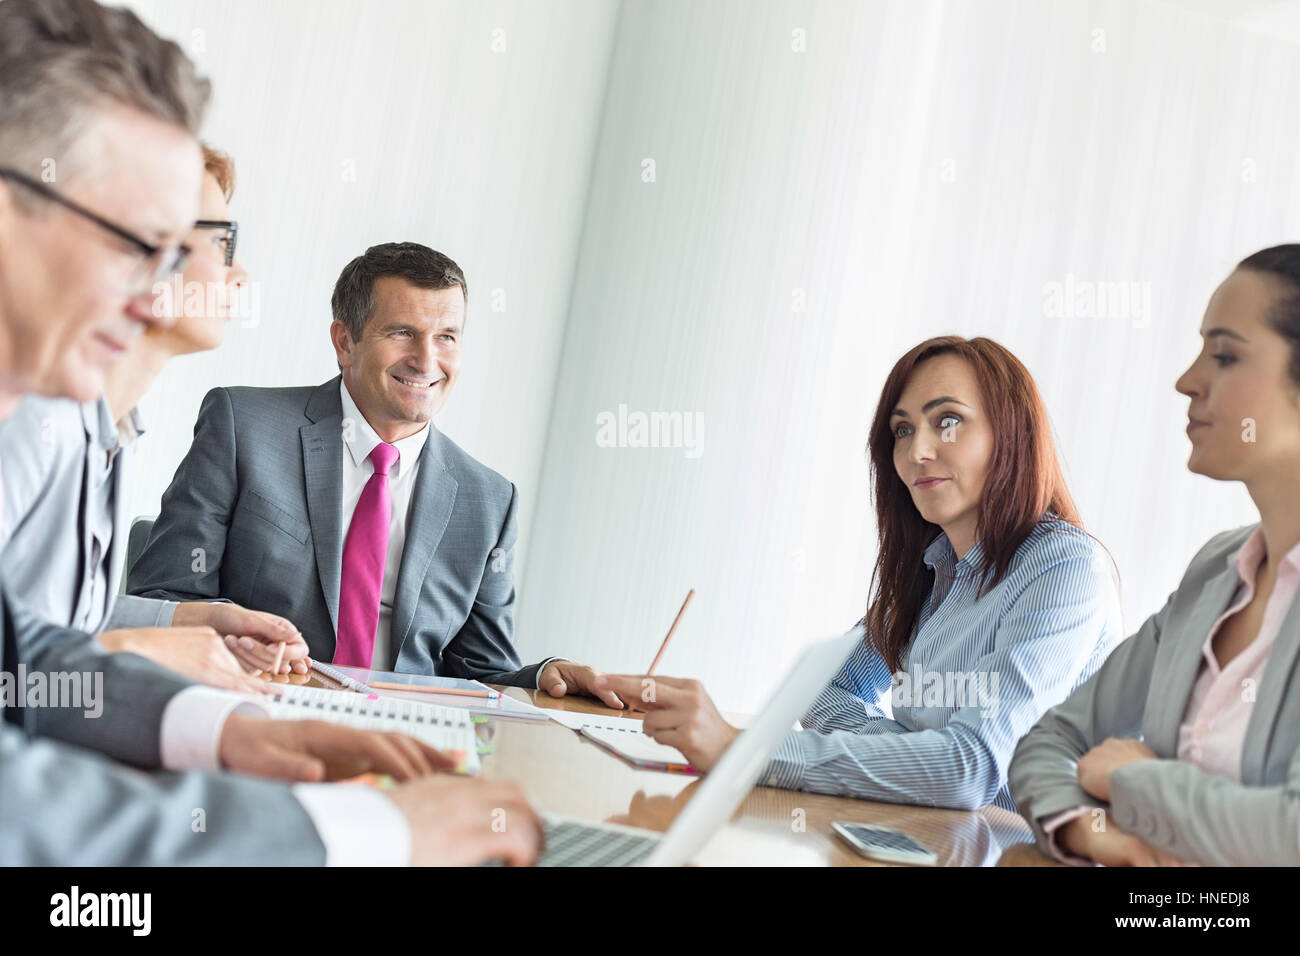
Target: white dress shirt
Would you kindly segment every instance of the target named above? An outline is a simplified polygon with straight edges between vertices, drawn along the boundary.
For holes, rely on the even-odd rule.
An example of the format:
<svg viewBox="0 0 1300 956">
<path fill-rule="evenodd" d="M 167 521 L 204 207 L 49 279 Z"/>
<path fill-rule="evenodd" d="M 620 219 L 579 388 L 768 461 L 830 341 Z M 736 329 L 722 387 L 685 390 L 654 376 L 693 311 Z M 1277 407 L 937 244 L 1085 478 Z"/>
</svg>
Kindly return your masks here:
<svg viewBox="0 0 1300 956">
<path fill-rule="evenodd" d="M 294 784 L 294 794 L 307 813 L 324 846 L 327 866 L 408 865 L 412 854 L 410 828 L 398 807 L 378 790 L 366 785 Z M 165 705 L 160 732 L 161 761 L 167 770 L 222 770 L 219 744 L 226 720 L 233 712 L 269 718 L 269 711 L 254 698 L 196 684 L 180 691 Z"/>
<path fill-rule="evenodd" d="M 429 434 L 428 423 L 420 431 L 394 443 L 399 456 L 389 472 L 391 510 L 388 545 L 371 669 L 392 670 L 396 665 L 396 649 L 391 646 L 391 623 L 393 606 L 403 553 L 414 488 L 420 464 L 420 456 Z M 345 451 L 342 455 L 342 523 L 344 544 L 353 514 L 366 484 L 375 471 L 369 455 L 382 440 L 357 407 L 342 379 L 339 386 L 343 415 L 343 436 Z M 544 668 L 551 662 L 570 660 L 562 657 L 550 657 L 543 661 L 537 671 L 537 688 Z"/>
<path fill-rule="evenodd" d="M 379 615 L 371 667 L 380 670 L 391 670 L 395 664 L 395 652 L 390 639 L 393 606 L 402 558 L 413 491 L 419 468 L 419 459 L 429 433 L 428 423 L 418 432 L 394 443 L 399 458 L 390 469 L 388 478 L 391 506 L 388 546 L 381 592 Z M 341 457 L 342 479 L 342 522 L 344 543 L 358 501 L 375 468 L 368 458 L 372 451 L 382 441 L 356 405 L 342 380 L 339 385 L 343 412 L 343 440 L 345 451 Z"/>
</svg>

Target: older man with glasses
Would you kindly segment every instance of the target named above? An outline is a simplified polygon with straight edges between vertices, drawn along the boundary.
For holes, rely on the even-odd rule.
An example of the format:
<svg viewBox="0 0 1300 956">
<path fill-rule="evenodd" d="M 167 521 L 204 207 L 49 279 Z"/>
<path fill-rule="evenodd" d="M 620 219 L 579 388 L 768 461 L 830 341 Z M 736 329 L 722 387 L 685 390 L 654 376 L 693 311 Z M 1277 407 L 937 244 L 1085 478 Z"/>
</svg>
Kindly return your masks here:
<svg viewBox="0 0 1300 956">
<path fill-rule="evenodd" d="M 97 634 L 102 645 L 110 651 L 129 650 L 197 682 L 237 691 L 270 694 L 272 686 L 245 672 L 239 657 L 258 660 L 247 669 L 270 670 L 278 659 L 280 672 L 309 672 L 306 640 L 288 620 L 231 603 L 179 602 L 116 595 L 128 551 L 128 510 L 137 442 L 146 430 L 137 403 L 170 357 L 216 347 L 228 316 L 228 299 L 248 278 L 234 258 L 237 224 L 226 218 L 234 168 L 230 158 L 204 145 L 200 216 L 186 237 L 194 252 L 165 257 L 186 269 L 171 276 L 172 283 L 154 282 L 153 314 L 158 318 L 108 373 L 106 390 L 97 400 L 81 404 L 37 395 L 26 396 L 10 418 L 0 422 L 0 466 L 6 478 L 4 502 L 0 503 L 0 575 L 36 615 L 52 623 Z M 1 169 L 0 177 L 15 181 L 117 235 L 128 231 L 14 170 Z"/>
<path fill-rule="evenodd" d="M 137 250 L 141 258 L 128 283 L 130 287 L 142 286 L 150 288 L 159 280 L 182 270 L 192 250 L 183 243 L 168 245 L 154 245 L 81 205 L 62 196 L 52 188 L 12 168 L 0 168 L 0 177 L 17 183 L 40 196 L 57 204 L 90 222 Z M 220 223 L 207 223 L 214 226 L 229 225 Z"/>
<path fill-rule="evenodd" d="M 99 713 L 64 706 L 19 707 L 0 696 L 0 864 L 471 862 L 492 858 L 528 863 L 540 843 L 540 822 L 517 785 L 427 774 L 448 764 L 439 753 L 403 735 L 366 733 L 315 721 L 270 721 L 250 699 L 188 684 L 133 654 L 106 655 L 87 635 L 42 623 L 0 586 L 0 672 L 95 678 L 103 689 Z M 195 223 L 202 167 L 195 137 L 208 91 L 174 43 L 163 42 L 127 11 L 105 9 L 89 0 L 3 0 L 0 4 L 0 250 L 0 417 L 7 416 L 27 392 L 90 401 L 102 391 L 107 368 L 151 325 L 170 321 L 152 310 L 153 284 L 183 262 L 182 238 Z M 411 780 L 384 793 L 369 788 L 282 784 L 208 772 L 223 769 L 311 782 L 375 770 Z M 491 826 L 502 811 L 513 821 L 507 833 Z M 207 826 L 195 828 L 193 809 L 204 808 Z M 117 760 L 151 772 L 126 771 Z"/>
</svg>

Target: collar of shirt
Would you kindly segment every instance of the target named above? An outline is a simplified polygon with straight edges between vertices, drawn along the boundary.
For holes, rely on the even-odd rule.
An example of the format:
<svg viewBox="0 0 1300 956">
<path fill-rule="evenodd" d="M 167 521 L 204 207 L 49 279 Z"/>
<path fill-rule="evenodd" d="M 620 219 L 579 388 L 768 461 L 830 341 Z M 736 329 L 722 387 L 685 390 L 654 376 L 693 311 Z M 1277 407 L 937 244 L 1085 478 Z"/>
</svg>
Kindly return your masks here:
<svg viewBox="0 0 1300 956">
<path fill-rule="evenodd" d="M 1259 566 L 1265 555 L 1265 542 L 1261 526 L 1257 526 L 1253 532 L 1237 551 L 1227 557 L 1228 566 L 1235 568 L 1240 581 L 1229 605 L 1210 629 L 1202 645 L 1202 657 L 1212 676 L 1216 676 L 1228 668 L 1220 668 L 1214 649 L 1214 639 L 1225 620 L 1243 608 L 1251 601 L 1255 593 Z M 1288 608 L 1300 581 L 1300 544 L 1296 544 L 1282 559 L 1278 566 L 1273 593 L 1269 600 L 1270 606 L 1280 598 Z M 1277 631 L 1266 626 L 1270 609 L 1266 608 L 1264 623 L 1256 640 L 1229 663 L 1229 668 L 1235 663 L 1239 669 L 1251 665 L 1262 655 L 1266 656 L 1271 649 Z M 1268 635 L 1264 641 L 1257 638 L 1267 631 Z"/>
<path fill-rule="evenodd" d="M 382 440 L 358 408 L 344 383 L 340 380 L 340 392 L 344 422 L 351 420 L 355 425 L 349 438 L 346 429 L 344 435 L 344 443 L 355 466 L 360 468 L 374 449 Z M 429 427 L 427 423 L 424 428 L 412 435 L 393 443 L 398 452 L 398 458 L 392 477 L 396 478 L 411 468 L 418 459 L 429 435 Z"/>
<path fill-rule="evenodd" d="M 89 443 L 94 446 L 111 455 L 118 445 L 117 429 L 106 399 L 102 396 L 96 401 L 83 406 L 83 422 Z"/>
<path fill-rule="evenodd" d="M 106 474 L 117 454 L 125 449 L 145 432 L 138 409 L 134 408 L 124 416 L 120 422 L 114 422 L 107 400 L 102 394 L 98 400 L 81 405 L 81 415 L 88 448 L 98 449 L 104 453 L 96 474 L 101 475 Z"/>
<path fill-rule="evenodd" d="M 82 406 L 83 425 L 90 444 L 98 447 L 106 453 L 109 459 L 118 451 L 124 449 L 145 433 L 145 429 L 138 408 L 133 408 L 118 422 L 113 421 L 112 414 L 106 398 L 102 396 L 96 401 Z"/>
<path fill-rule="evenodd" d="M 959 561 L 946 533 L 941 532 L 927 547 L 923 556 L 924 563 L 933 570 L 947 570 L 949 565 L 956 565 L 950 569 L 954 575 L 978 571 L 982 558 L 982 546 L 977 541 Z"/>
<path fill-rule="evenodd" d="M 1262 525 L 1257 525 L 1252 534 L 1235 553 L 1229 556 L 1229 562 L 1235 566 L 1240 579 L 1246 586 L 1248 594 L 1253 594 L 1259 567 L 1265 555 L 1265 541 L 1262 530 Z M 1300 542 L 1278 561 L 1277 570 L 1277 578 L 1293 577 L 1300 573 Z"/>
<path fill-rule="evenodd" d="M 118 448 L 124 448 L 134 442 L 145 433 L 145 427 L 138 406 L 129 411 L 117 424 Z"/>
</svg>

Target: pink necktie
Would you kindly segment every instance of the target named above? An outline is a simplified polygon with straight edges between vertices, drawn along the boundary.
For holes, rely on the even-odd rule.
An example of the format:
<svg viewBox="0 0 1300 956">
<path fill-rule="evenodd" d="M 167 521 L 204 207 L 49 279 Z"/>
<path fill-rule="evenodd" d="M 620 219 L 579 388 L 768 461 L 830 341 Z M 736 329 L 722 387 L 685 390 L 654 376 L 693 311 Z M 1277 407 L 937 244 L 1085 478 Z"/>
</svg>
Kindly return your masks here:
<svg viewBox="0 0 1300 956">
<path fill-rule="evenodd" d="M 379 443 L 368 456 L 375 469 L 364 488 L 353 513 L 346 539 L 342 559 L 337 644 L 333 662 L 345 666 L 370 667 L 379 617 L 380 604 L 389 537 L 391 506 L 388 471 L 398 457 L 398 450 L 391 444 Z"/>
</svg>

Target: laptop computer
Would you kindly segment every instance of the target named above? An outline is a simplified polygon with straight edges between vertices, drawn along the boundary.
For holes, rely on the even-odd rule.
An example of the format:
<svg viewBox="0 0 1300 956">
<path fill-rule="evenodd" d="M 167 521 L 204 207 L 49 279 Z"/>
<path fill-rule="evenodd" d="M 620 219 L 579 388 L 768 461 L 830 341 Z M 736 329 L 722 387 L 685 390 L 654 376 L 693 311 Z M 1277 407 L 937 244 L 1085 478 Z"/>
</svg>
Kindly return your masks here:
<svg viewBox="0 0 1300 956">
<path fill-rule="evenodd" d="M 789 673 L 785 676 L 756 720 L 736 738 L 713 769 L 703 779 L 696 793 L 664 833 L 610 823 L 587 821 L 545 813 L 546 846 L 536 865 L 542 866 L 677 866 L 686 863 L 730 817 L 749 792 L 781 742 L 865 636 L 861 624 L 843 635 L 819 641 L 805 649 Z"/>
</svg>

